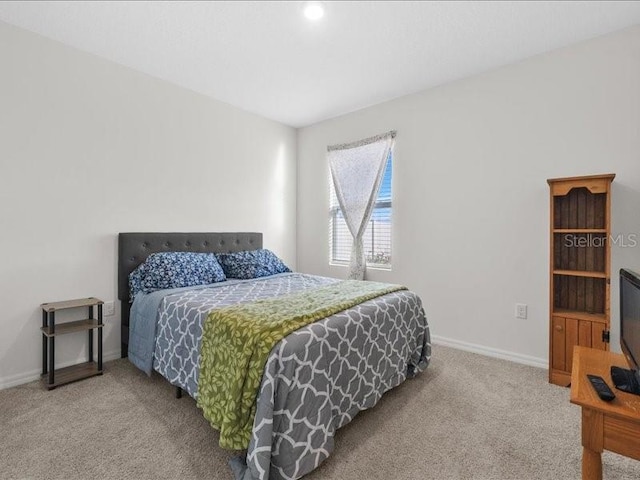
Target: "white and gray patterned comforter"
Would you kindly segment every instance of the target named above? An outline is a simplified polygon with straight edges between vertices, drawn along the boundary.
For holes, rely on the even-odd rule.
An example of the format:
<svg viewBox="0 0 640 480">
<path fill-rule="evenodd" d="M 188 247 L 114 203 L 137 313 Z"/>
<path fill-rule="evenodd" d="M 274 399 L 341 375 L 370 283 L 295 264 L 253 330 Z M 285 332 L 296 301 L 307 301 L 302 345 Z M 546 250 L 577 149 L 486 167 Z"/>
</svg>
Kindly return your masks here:
<svg viewBox="0 0 640 480">
<path fill-rule="evenodd" d="M 351 421 L 358 412 L 374 406 L 384 393 L 427 367 L 431 352 L 429 329 L 420 299 L 414 293 L 404 290 L 379 297 L 295 331 L 279 342 L 271 352 L 266 365 L 258 398 L 252 438 L 245 459 L 237 459 L 231 465 L 238 480 L 296 479 L 311 471 L 331 454 L 335 431 Z M 199 352 L 203 322 L 211 310 L 219 307 L 298 292 L 338 281 L 330 278 L 293 273 L 205 288 L 168 293 L 161 301 L 157 317 L 154 369 L 195 398 L 197 394 Z"/>
</svg>

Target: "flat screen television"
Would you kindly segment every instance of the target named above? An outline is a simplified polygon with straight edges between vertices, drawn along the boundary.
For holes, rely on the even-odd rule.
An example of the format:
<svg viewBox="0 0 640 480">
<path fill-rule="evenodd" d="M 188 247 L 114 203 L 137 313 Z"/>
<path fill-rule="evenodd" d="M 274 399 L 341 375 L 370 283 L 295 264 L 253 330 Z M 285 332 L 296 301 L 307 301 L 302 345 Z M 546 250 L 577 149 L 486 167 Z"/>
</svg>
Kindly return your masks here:
<svg viewBox="0 0 640 480">
<path fill-rule="evenodd" d="M 629 370 L 616 367 L 611 367 L 611 374 L 614 385 L 620 390 L 635 394 L 640 395 L 640 276 L 627 269 L 620 269 L 620 341 L 622 351 L 630 367 Z"/>
</svg>

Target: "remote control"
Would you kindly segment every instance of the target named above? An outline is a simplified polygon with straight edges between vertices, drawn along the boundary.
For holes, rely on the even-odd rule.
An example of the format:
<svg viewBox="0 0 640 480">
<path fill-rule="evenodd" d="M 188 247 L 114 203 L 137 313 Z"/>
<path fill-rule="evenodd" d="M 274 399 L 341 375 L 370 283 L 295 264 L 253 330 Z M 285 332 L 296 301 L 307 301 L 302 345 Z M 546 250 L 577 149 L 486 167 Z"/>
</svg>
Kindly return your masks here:
<svg viewBox="0 0 640 480">
<path fill-rule="evenodd" d="M 600 398 L 605 401 L 612 401 L 615 397 L 615 395 L 604 380 L 600 376 L 590 375 L 586 375 Z"/>
</svg>

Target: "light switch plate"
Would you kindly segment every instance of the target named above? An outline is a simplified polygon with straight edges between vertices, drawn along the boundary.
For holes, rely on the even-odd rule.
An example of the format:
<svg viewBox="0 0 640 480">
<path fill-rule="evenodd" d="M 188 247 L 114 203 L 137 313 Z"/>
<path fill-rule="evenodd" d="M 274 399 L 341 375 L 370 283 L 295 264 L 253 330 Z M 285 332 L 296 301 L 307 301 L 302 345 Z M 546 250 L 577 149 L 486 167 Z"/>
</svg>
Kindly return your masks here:
<svg viewBox="0 0 640 480">
<path fill-rule="evenodd" d="M 521 319 L 527 319 L 527 305 L 525 304 L 516 304 L 516 318 Z"/>
</svg>

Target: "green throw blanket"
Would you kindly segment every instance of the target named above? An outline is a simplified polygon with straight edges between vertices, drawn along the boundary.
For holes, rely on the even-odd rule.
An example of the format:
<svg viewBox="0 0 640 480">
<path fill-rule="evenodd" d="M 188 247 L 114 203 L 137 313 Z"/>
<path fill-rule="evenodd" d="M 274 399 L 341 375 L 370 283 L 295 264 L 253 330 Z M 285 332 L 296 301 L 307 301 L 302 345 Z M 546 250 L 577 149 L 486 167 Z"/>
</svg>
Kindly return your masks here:
<svg viewBox="0 0 640 480">
<path fill-rule="evenodd" d="M 256 401 L 265 365 L 271 350 L 281 339 L 297 329 L 376 297 L 407 288 L 399 285 L 348 280 L 300 293 L 216 309 L 210 313 L 204 323 L 201 350 L 197 403 L 212 426 L 220 431 L 219 446 L 229 449 L 247 449 L 250 440 L 256 409 Z"/>
</svg>

